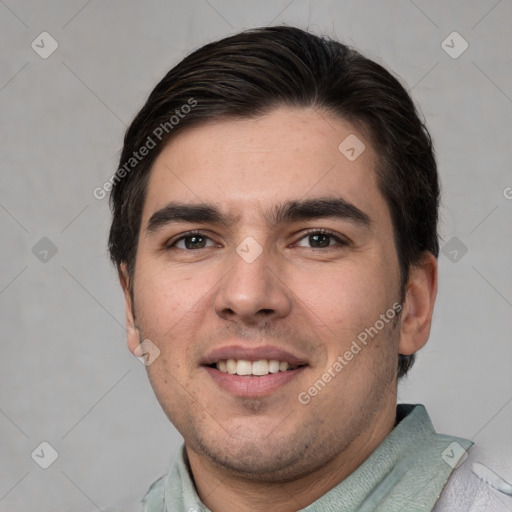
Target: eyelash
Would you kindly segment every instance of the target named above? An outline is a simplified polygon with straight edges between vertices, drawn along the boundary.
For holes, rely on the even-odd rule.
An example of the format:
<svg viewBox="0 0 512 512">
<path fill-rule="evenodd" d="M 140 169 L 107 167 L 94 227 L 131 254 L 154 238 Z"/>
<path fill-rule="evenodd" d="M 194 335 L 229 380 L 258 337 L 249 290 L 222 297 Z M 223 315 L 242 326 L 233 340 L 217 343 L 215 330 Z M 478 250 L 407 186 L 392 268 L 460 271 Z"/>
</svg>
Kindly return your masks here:
<svg viewBox="0 0 512 512">
<path fill-rule="evenodd" d="M 337 243 L 337 244 L 323 248 L 317 248 L 311 247 L 310 249 L 314 251 L 320 251 L 324 252 L 327 250 L 331 250 L 337 247 L 349 246 L 349 242 L 341 238 L 333 231 L 325 229 L 312 229 L 305 232 L 299 241 L 311 235 L 327 235 L 333 238 Z M 171 243 L 167 244 L 165 248 L 169 250 L 171 249 L 175 249 L 175 246 L 179 241 L 196 236 L 198 236 L 212 240 L 205 234 L 198 230 L 193 230 L 185 233 Z M 180 249 L 181 250 L 189 252 L 198 251 L 202 249 Z"/>
</svg>

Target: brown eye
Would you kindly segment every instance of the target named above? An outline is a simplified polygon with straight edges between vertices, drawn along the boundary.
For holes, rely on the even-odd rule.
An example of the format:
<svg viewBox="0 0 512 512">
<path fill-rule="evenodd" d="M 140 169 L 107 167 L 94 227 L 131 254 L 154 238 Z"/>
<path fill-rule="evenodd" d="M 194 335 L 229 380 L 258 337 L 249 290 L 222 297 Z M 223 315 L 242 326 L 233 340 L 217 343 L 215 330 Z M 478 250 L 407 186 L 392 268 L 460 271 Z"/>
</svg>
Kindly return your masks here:
<svg viewBox="0 0 512 512">
<path fill-rule="evenodd" d="M 349 244 L 346 241 L 337 236 L 332 232 L 324 230 L 311 231 L 299 240 L 307 240 L 308 246 L 313 249 L 322 249 L 335 246 L 345 246 Z M 298 244 L 299 246 L 304 247 L 304 245 Z"/>
<path fill-rule="evenodd" d="M 203 249 L 207 247 L 206 243 L 211 240 L 205 235 L 199 232 L 191 232 L 182 236 L 167 246 L 167 248 L 176 248 L 184 250 L 192 250 Z M 181 244 L 181 246 L 178 245 Z"/>
<path fill-rule="evenodd" d="M 327 247 L 331 245 L 330 241 L 334 238 L 330 235 L 322 234 L 318 234 L 316 235 L 309 235 L 309 243 L 313 245 L 313 247 L 319 248 Z"/>
</svg>

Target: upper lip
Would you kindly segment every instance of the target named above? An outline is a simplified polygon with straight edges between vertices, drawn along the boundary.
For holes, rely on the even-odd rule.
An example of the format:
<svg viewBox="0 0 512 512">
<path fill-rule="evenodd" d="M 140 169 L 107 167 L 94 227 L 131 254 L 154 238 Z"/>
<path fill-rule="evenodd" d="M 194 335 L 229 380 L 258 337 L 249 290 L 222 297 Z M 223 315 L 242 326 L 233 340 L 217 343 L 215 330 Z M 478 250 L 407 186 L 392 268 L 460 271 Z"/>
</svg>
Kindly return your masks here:
<svg viewBox="0 0 512 512">
<path fill-rule="evenodd" d="M 267 360 L 277 360 L 281 362 L 287 362 L 292 365 L 303 365 L 307 364 L 306 359 L 283 349 L 269 345 L 254 347 L 250 347 L 239 345 L 227 345 L 229 346 L 218 347 L 207 354 L 201 361 L 201 365 L 210 365 L 219 361 L 229 359 L 254 361 L 266 359 Z"/>
</svg>

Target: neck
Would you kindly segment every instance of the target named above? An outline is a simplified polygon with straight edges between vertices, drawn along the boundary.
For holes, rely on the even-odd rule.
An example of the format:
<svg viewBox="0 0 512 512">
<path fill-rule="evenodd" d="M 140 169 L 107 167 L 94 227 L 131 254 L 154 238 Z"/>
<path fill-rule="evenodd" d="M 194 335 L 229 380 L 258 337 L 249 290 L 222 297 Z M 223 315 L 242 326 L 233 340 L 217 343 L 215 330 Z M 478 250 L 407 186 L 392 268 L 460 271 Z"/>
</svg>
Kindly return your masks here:
<svg viewBox="0 0 512 512">
<path fill-rule="evenodd" d="M 204 504 L 213 512 L 237 512 L 241 510 L 253 512 L 266 512 L 270 509 L 282 512 L 295 512 L 304 508 L 313 503 L 355 471 L 374 451 L 395 426 L 396 412 L 396 403 L 393 402 L 374 418 L 374 422 L 344 450 L 337 454 L 334 458 L 321 468 L 291 481 L 281 482 L 268 482 L 256 481 L 236 475 L 214 464 L 202 454 L 193 450 L 186 445 L 186 450 L 198 494 Z"/>
</svg>

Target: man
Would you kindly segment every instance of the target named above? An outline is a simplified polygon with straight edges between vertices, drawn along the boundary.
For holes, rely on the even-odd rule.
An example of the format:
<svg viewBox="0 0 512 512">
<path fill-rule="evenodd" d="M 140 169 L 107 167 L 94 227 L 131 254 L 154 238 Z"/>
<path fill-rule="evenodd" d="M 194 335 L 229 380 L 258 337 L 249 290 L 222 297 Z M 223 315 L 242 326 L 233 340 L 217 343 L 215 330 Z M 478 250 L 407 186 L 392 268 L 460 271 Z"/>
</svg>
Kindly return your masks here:
<svg viewBox="0 0 512 512">
<path fill-rule="evenodd" d="M 157 85 L 127 131 L 111 195 L 113 215 L 109 246 L 125 294 L 129 350 L 145 358 L 150 382 L 163 409 L 185 440 L 170 473 L 153 484 L 144 499 L 144 511 L 399 511 L 445 509 L 488 487 L 467 470 L 466 454 L 472 441 L 436 433 L 423 405 L 397 405 L 397 380 L 406 374 L 429 335 L 437 285 L 439 183 L 431 139 L 406 91 L 387 70 L 336 41 L 320 38 L 296 28 L 282 26 L 250 30 L 200 48 L 174 67 Z M 469 486 L 462 495 L 447 481 Z"/>
</svg>

